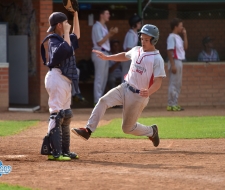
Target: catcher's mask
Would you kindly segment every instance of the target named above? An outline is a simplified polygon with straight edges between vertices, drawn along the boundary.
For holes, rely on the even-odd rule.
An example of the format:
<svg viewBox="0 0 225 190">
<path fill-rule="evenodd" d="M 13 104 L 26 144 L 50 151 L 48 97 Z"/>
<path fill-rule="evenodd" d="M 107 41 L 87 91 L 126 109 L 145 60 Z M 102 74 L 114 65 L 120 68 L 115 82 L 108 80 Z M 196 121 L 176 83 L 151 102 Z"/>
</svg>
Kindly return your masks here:
<svg viewBox="0 0 225 190">
<path fill-rule="evenodd" d="M 150 42 L 152 45 L 156 45 L 157 41 L 158 43 L 159 35 L 159 31 L 157 27 L 153 25 L 147 24 L 143 26 L 141 30 L 138 34 L 139 34 L 139 38 L 141 34 L 145 34 L 152 37 L 150 41 Z"/>
<path fill-rule="evenodd" d="M 49 18 L 49 22 L 50 26 L 47 31 L 48 32 L 50 32 L 54 31 L 57 24 L 66 21 L 64 20 L 68 20 L 67 16 L 63 13 L 61 12 L 55 12 L 51 14 Z"/>
</svg>

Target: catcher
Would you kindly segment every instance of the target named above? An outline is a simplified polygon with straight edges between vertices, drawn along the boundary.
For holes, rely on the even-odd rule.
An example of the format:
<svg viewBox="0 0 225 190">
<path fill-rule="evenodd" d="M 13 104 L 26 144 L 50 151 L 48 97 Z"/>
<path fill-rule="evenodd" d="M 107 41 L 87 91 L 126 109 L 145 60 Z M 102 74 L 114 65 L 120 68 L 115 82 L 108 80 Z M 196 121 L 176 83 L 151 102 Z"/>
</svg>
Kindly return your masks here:
<svg viewBox="0 0 225 190">
<path fill-rule="evenodd" d="M 48 66 L 49 70 L 45 78 L 45 87 L 48 93 L 49 97 L 48 103 L 50 115 L 47 135 L 44 139 L 40 154 L 48 155 L 49 160 L 65 161 L 78 158 L 77 154 L 70 151 L 70 127 L 69 127 L 73 114 L 70 107 L 71 103 L 71 95 L 73 94 L 79 93 L 78 80 L 75 58 L 75 51 L 78 47 L 78 40 L 80 37 L 80 30 L 78 16 L 78 5 L 77 1 L 67 0 L 69 1 L 63 1 L 65 8 L 73 14 L 73 29 L 71 35 L 70 32 L 71 26 L 68 22 L 67 16 L 63 13 L 59 12 L 55 12 L 50 15 L 49 20 L 50 28 L 46 31 L 50 33 L 43 41 L 41 48 L 41 53 L 44 64 Z M 46 62 L 44 43 L 48 40 L 48 62 Z"/>
</svg>

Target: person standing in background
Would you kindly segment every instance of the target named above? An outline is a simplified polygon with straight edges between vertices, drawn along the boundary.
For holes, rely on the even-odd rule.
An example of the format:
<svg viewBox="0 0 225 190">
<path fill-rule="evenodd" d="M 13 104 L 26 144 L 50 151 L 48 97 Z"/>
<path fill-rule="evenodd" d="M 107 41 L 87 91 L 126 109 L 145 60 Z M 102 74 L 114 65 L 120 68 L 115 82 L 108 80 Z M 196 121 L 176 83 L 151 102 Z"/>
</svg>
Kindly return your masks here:
<svg viewBox="0 0 225 190">
<path fill-rule="evenodd" d="M 129 22 L 130 28 L 126 34 L 124 41 L 123 48 L 125 52 L 129 51 L 130 50 L 134 47 L 137 46 L 138 42 L 138 30 L 140 30 L 141 26 L 141 22 L 142 18 L 137 15 L 133 15 L 129 20 Z M 131 60 L 124 62 L 121 64 L 122 68 L 122 81 L 124 77 L 128 72 L 130 67 L 131 61 Z"/>
<path fill-rule="evenodd" d="M 174 18 L 171 22 L 170 24 L 172 32 L 173 33 L 170 33 L 167 39 L 167 50 L 169 62 L 168 63 L 169 77 L 168 98 L 168 102 L 167 111 L 180 111 L 184 109 L 178 105 L 178 98 L 181 90 L 182 82 L 182 75 L 183 65 L 182 60 L 185 60 L 185 50 L 187 50 L 188 46 L 187 34 L 186 30 L 183 26 L 183 24 L 182 20 L 178 18 Z M 183 39 L 182 39 L 180 35 L 183 35 Z"/>
<path fill-rule="evenodd" d="M 204 49 L 199 53 L 198 57 L 198 61 L 211 62 L 215 62 L 220 61 L 220 59 L 218 53 L 213 47 L 213 39 L 212 39 L 208 36 L 206 37 L 202 40 L 202 42 Z"/>
<path fill-rule="evenodd" d="M 121 62 L 115 61 L 113 61 L 109 60 L 109 69 L 108 84 L 109 90 L 110 90 L 118 85 L 116 85 L 116 81 L 117 79 L 121 80 L 121 74 L 122 76 L 121 67 Z M 120 48 L 119 46 L 120 44 L 118 40 L 113 40 L 110 42 L 111 50 L 110 54 L 113 55 L 119 53 Z M 121 82 L 123 82 L 122 80 Z"/>
<path fill-rule="evenodd" d="M 94 50 L 98 50 L 102 52 L 106 55 L 109 55 L 110 50 L 110 46 L 109 39 L 117 33 L 118 33 L 118 28 L 116 27 L 110 28 L 109 32 L 105 23 L 109 21 L 110 15 L 109 11 L 106 9 L 101 9 L 99 13 L 99 21 L 96 21 L 92 28 L 92 34 L 93 48 Z M 98 57 L 97 57 L 95 53 L 92 53 L 91 57 L 94 64 L 95 71 L 94 88 L 94 104 L 95 106 L 99 99 L 103 96 L 105 89 L 108 77 L 108 75 L 109 65 L 108 60 L 103 60 Z"/>
</svg>

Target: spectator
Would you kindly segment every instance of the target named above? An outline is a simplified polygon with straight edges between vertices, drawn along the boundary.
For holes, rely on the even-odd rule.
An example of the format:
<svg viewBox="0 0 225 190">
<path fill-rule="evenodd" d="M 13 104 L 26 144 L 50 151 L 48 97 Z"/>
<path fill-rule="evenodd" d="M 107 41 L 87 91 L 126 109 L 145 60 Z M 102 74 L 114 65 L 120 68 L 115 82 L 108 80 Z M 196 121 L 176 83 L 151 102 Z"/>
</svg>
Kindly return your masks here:
<svg viewBox="0 0 225 190">
<path fill-rule="evenodd" d="M 116 87 L 116 80 L 117 80 L 121 81 L 122 83 L 123 79 L 122 82 L 121 80 L 122 78 L 121 66 L 121 62 L 111 61 L 110 59 L 109 64 L 109 69 L 108 84 L 109 90 L 115 87 Z M 119 49 L 119 45 L 120 45 L 118 40 L 112 40 L 110 44 L 111 48 L 111 54 L 115 54 L 119 53 L 120 47 Z"/>
<path fill-rule="evenodd" d="M 168 59 L 169 59 L 168 63 L 169 77 L 168 98 L 168 102 L 167 111 L 179 111 L 184 110 L 178 104 L 178 100 L 182 84 L 182 75 L 183 65 L 182 60 L 186 59 L 185 58 L 185 51 L 188 47 L 187 33 L 185 28 L 183 27 L 183 23 L 181 19 L 177 18 L 174 18 L 171 22 L 170 24 L 172 32 L 173 33 L 170 33 L 167 39 L 167 45 Z M 180 35 L 181 34 L 182 34 L 184 40 L 183 41 Z"/>
<path fill-rule="evenodd" d="M 129 20 L 129 22 L 130 28 L 126 34 L 124 41 L 123 48 L 125 52 L 129 51 L 130 50 L 134 47 L 137 46 L 138 42 L 138 35 L 137 31 L 140 30 L 141 26 L 141 22 L 142 18 L 137 15 L 133 15 Z M 128 60 L 128 61 L 122 63 L 122 76 L 124 77 L 128 72 L 130 67 L 131 61 L 132 60 Z"/>
<path fill-rule="evenodd" d="M 98 50 L 102 52 L 106 55 L 109 55 L 110 49 L 110 47 L 109 38 L 116 34 L 118 31 L 118 27 L 110 28 L 109 32 L 105 23 L 109 21 L 110 15 L 109 11 L 106 9 L 104 9 L 99 12 L 99 21 L 98 21 L 93 25 L 92 32 L 93 50 Z M 104 93 L 108 77 L 108 73 L 109 65 L 108 61 L 98 58 L 96 54 L 92 52 L 92 60 L 94 64 L 95 70 L 94 91 L 94 106 L 98 101 L 100 97 L 102 97 L 103 93 Z"/>
<path fill-rule="evenodd" d="M 209 36 L 205 37 L 202 41 L 202 42 L 204 49 L 199 53 L 198 57 L 198 61 L 209 62 L 215 62 L 220 61 L 219 56 L 216 50 L 214 49 L 213 48 L 213 39 L 212 39 Z"/>
</svg>

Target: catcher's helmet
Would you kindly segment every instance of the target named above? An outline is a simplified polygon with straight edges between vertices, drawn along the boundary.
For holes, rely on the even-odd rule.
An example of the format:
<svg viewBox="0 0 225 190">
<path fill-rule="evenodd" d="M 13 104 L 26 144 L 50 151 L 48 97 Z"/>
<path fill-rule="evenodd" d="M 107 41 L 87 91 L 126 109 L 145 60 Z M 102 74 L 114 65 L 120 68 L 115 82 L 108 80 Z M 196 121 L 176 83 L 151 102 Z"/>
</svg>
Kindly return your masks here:
<svg viewBox="0 0 225 190">
<path fill-rule="evenodd" d="M 153 25 L 147 24 L 143 26 L 141 30 L 138 34 L 141 35 L 141 34 L 145 34 L 149 36 L 153 37 L 150 42 L 151 42 L 152 45 L 156 45 L 157 42 L 159 38 L 159 31 L 157 27 Z"/>
<path fill-rule="evenodd" d="M 133 27 L 134 25 L 142 20 L 142 18 L 137 15 L 133 15 L 129 20 L 129 23 L 130 27 Z"/>
</svg>

